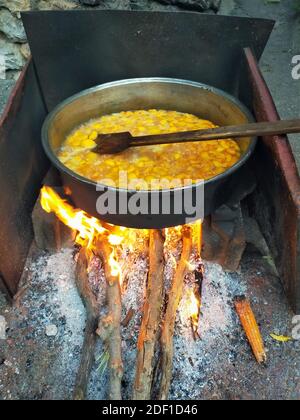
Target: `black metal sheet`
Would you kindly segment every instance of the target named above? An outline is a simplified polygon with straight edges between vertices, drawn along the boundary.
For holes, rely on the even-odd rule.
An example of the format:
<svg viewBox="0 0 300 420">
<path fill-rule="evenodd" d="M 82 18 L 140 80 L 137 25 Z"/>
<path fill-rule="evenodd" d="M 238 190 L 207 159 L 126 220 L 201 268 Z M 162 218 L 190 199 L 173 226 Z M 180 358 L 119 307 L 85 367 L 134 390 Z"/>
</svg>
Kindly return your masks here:
<svg viewBox="0 0 300 420">
<path fill-rule="evenodd" d="M 218 87 L 232 94 L 237 93 L 239 86 L 239 72 L 243 55 L 243 48 L 250 46 L 258 58 L 260 58 L 275 23 L 270 20 L 209 15 L 189 12 L 141 12 L 89 10 L 87 11 L 65 11 L 31 12 L 23 13 L 22 16 L 42 89 L 49 111 L 61 101 L 79 91 L 106 82 L 135 77 L 168 77 L 188 79 Z"/>
<path fill-rule="evenodd" d="M 0 123 L 0 189 L 1 193 L 0 206 L 0 218 L 1 222 L 0 235 L 0 287 L 4 287 L 11 296 L 16 293 L 19 281 L 23 271 L 27 255 L 33 239 L 31 216 L 32 210 L 38 196 L 42 181 L 49 166 L 48 162 L 41 146 L 40 135 L 41 126 L 46 115 L 46 112 L 32 63 L 24 71 L 10 99 L 9 104 Z"/>
</svg>

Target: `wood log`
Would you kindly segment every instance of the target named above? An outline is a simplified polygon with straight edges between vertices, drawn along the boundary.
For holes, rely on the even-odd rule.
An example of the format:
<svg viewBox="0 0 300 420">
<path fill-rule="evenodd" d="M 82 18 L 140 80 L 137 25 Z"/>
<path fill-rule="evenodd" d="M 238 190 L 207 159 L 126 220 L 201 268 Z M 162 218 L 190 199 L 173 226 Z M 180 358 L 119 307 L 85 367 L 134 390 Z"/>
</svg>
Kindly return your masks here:
<svg viewBox="0 0 300 420">
<path fill-rule="evenodd" d="M 159 395 L 159 400 L 167 400 L 172 377 L 173 361 L 173 356 L 174 352 L 173 345 L 173 339 L 177 310 L 182 297 L 185 276 L 189 269 L 188 264 L 192 251 L 193 240 L 191 227 L 183 227 L 182 233 L 183 241 L 183 247 L 181 257 L 175 272 L 167 306 L 164 322 L 162 327 L 161 342 L 161 348 L 162 352 L 161 361 L 161 367 L 162 371 Z"/>
<path fill-rule="evenodd" d="M 234 300 L 236 310 L 246 335 L 254 354 L 256 359 L 259 364 L 263 364 L 267 362 L 267 356 L 259 326 L 257 322 L 249 300 L 244 296 L 237 296 Z"/>
<path fill-rule="evenodd" d="M 195 265 L 195 269 L 194 273 L 195 277 L 194 294 L 199 304 L 199 310 L 198 314 L 192 317 L 191 321 L 191 325 L 193 337 L 195 341 L 201 338 L 199 331 L 199 322 L 201 313 L 202 299 L 202 294 L 204 275 L 204 268 L 202 260 L 203 233 L 203 225 L 202 221 L 198 221 L 196 225 L 196 236 L 193 232 L 194 241 L 196 238 L 196 244 Z"/>
<path fill-rule="evenodd" d="M 74 232 L 59 220 L 55 214 L 45 212 L 42 208 L 40 202 L 41 197 L 40 194 L 32 213 L 32 222 L 33 226 L 35 243 L 39 249 L 51 252 L 56 252 L 64 248 L 72 248 L 74 245 Z M 62 196 L 64 196 L 64 192 L 63 188 L 57 187 L 54 189 Z"/>
<path fill-rule="evenodd" d="M 194 287 L 194 293 L 199 303 L 199 312 L 198 312 L 196 321 L 196 323 L 194 318 L 192 321 L 192 331 L 195 342 L 196 341 L 201 338 L 201 334 L 199 331 L 199 325 L 201 313 L 202 301 L 203 282 L 204 278 L 203 274 L 204 270 L 203 263 L 202 263 L 200 255 L 198 255 L 196 264 L 195 273 L 195 277 L 196 283 Z"/>
<path fill-rule="evenodd" d="M 94 361 L 97 338 L 96 334 L 97 324 L 98 319 L 87 318 L 86 326 L 85 330 L 84 341 L 82 349 L 82 353 L 79 370 L 78 371 L 74 391 L 74 400 L 86 400 L 89 381 L 90 376 Z"/>
<path fill-rule="evenodd" d="M 96 333 L 100 309 L 96 298 L 89 285 L 88 270 L 88 263 L 89 259 L 87 249 L 82 248 L 79 253 L 76 269 L 76 273 L 75 277 L 76 281 L 76 285 L 87 312 L 87 318 L 81 359 L 79 369 L 77 374 L 73 396 L 74 400 L 85 400 L 87 395 L 87 391 L 89 379 L 94 360 L 95 350 L 97 338 Z"/>
<path fill-rule="evenodd" d="M 110 400 L 121 400 L 121 382 L 123 375 L 123 368 L 121 348 L 121 319 L 122 313 L 121 296 L 121 292 L 119 275 L 113 275 L 109 262 L 113 250 L 106 237 L 102 237 L 97 246 L 97 252 L 101 258 L 103 263 L 107 282 L 107 296 L 108 314 L 99 321 L 97 333 L 105 343 L 109 352 L 109 364 L 110 374 L 109 397 Z"/>
<path fill-rule="evenodd" d="M 164 261 L 164 239 L 161 231 L 157 230 L 150 231 L 149 256 L 149 269 L 147 291 L 143 311 L 143 317 L 137 346 L 138 350 L 135 381 L 134 385 L 133 400 L 151 400 L 151 392 L 154 370 L 154 362 L 155 347 L 158 339 L 160 320 L 161 322 L 161 311 L 163 300 Z"/>
</svg>

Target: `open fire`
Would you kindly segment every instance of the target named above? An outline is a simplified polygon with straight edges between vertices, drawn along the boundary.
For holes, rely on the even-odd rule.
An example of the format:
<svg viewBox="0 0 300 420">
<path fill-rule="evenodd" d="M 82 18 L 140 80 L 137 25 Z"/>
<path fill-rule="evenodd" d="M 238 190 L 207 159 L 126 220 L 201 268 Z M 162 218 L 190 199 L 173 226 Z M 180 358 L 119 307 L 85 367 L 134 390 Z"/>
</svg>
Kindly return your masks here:
<svg viewBox="0 0 300 420">
<path fill-rule="evenodd" d="M 89 378 L 95 357 L 96 334 L 100 337 L 103 344 L 103 352 L 99 360 L 102 375 L 108 366 L 109 378 L 108 394 L 110 399 L 122 399 L 122 379 L 127 375 L 126 370 L 127 358 L 122 346 L 124 339 L 124 330 L 134 322 L 137 333 L 135 344 L 136 348 L 135 376 L 132 380 L 132 399 L 137 400 L 148 400 L 152 398 L 163 400 L 168 399 L 176 366 L 172 364 L 176 351 L 174 344 L 178 340 L 183 325 L 189 328 L 189 340 L 196 343 L 207 331 L 206 319 L 207 303 L 202 307 L 210 286 L 204 282 L 204 266 L 201 256 L 203 232 L 203 226 L 201 221 L 192 224 L 159 230 L 131 229 L 104 223 L 81 210 L 75 208 L 52 188 L 44 186 L 41 191 L 41 206 L 46 213 L 54 213 L 60 221 L 71 229 L 75 243 L 78 247 L 76 274 L 76 285 L 87 311 L 84 346 L 75 386 L 74 399 L 86 399 Z M 257 361 L 262 364 L 267 360 L 262 338 L 249 302 L 245 297 L 235 297 L 235 307 Z M 137 260 L 143 261 L 145 267 L 135 276 Z M 216 310 L 208 316 L 218 323 L 218 314 Z M 214 285 L 215 293 L 220 293 L 221 284 L 215 279 L 218 285 Z M 201 315 L 201 335 L 199 329 Z"/>
<path fill-rule="evenodd" d="M 108 261 L 112 276 L 118 276 L 121 285 L 122 281 L 122 269 L 117 260 L 117 248 L 126 242 L 126 246 L 130 249 L 134 249 L 136 237 L 135 230 L 123 227 L 118 227 L 108 224 L 102 224 L 100 220 L 90 216 L 82 210 L 76 209 L 56 193 L 54 189 L 44 186 L 41 191 L 41 205 L 44 211 L 48 213 L 54 213 L 60 221 L 73 230 L 75 243 L 80 246 L 92 252 L 96 250 L 97 245 L 102 238 L 107 238 L 108 242 L 111 246 L 111 252 Z M 200 304 L 200 299 L 197 292 L 191 289 L 189 294 L 190 300 L 189 317 L 193 320 L 194 328 L 198 323 Z M 192 242 L 200 257 L 201 253 L 202 239 L 202 227 L 201 220 L 191 226 L 193 233 L 193 240 Z M 180 237 L 183 226 L 165 229 L 165 235 L 171 238 L 174 234 Z M 198 268 L 189 261 L 185 261 L 187 267 L 189 271 L 196 271 Z M 144 239 L 149 238 L 149 231 L 145 229 L 139 231 L 144 237 Z M 178 264 L 175 259 L 174 264 Z"/>
<path fill-rule="evenodd" d="M 136 77 L 137 72 L 142 75 L 157 74 L 168 75 L 172 61 L 172 76 L 207 82 L 224 90 L 227 103 L 229 93 L 248 105 L 257 120 L 275 121 L 279 115 L 257 64 L 275 22 L 244 18 L 174 13 L 167 15 L 101 11 L 87 14 L 79 13 L 72 30 L 64 32 L 64 42 L 57 42 L 66 19 L 72 24 L 68 14 L 30 13 L 23 16 L 34 60 L 23 71 L 1 121 L 1 180 L 2 192 L 1 209 L 2 227 L 0 265 L 0 285 L 16 303 L 3 314 L 0 366 L 0 397 L 43 399 L 72 398 L 75 384 L 75 398 L 106 399 L 108 390 L 110 398 L 166 398 L 170 382 L 169 399 L 234 399 L 296 395 L 296 343 L 273 346 L 273 340 L 289 340 L 290 325 L 286 325 L 290 315 L 275 271 L 275 264 L 293 309 L 299 311 L 299 271 L 296 263 L 298 246 L 299 204 L 298 200 L 299 178 L 287 138 L 261 138 L 250 173 L 246 164 L 232 184 L 220 182 L 216 202 L 209 203 L 203 223 L 158 231 L 139 231 L 113 226 L 98 220 L 93 196 L 89 202 L 83 193 L 74 195 L 79 211 L 62 199 L 62 185 L 54 173 L 43 181 L 55 187 L 42 189 L 43 211 L 36 198 L 49 164 L 39 142 L 41 127 L 47 113 L 72 93 L 112 80 Z M 150 107 L 190 108 L 181 110 L 202 115 L 198 100 L 191 106 L 192 89 L 179 86 L 185 97 L 172 93 L 172 107 L 167 92 L 160 95 L 159 105 L 154 91 Z M 62 134 L 70 131 L 67 125 L 73 120 L 81 124 L 83 106 L 80 101 L 75 118 L 66 109 L 66 125 L 59 119 Z M 258 361 L 263 364 L 268 356 L 268 371 L 254 364 L 241 329 L 242 324 Z M 122 85 L 118 110 L 135 109 L 136 103 L 127 103 L 127 93 L 136 100 Z M 114 112 L 107 94 L 108 101 L 93 101 L 100 116 Z M 152 227 L 146 218 L 134 217 L 122 224 Z M 186 217 L 170 219 L 169 215 L 159 221 L 160 226 L 185 223 Z M 221 109 L 219 99 L 206 117 L 217 122 Z M 48 157 L 57 150 L 58 141 L 45 142 Z M 106 219 L 111 223 L 121 224 L 119 216 Z M 96 49 L 98 53 L 92 69 L 89 63 Z M 205 114 L 210 103 L 205 95 L 203 103 Z M 78 48 L 72 48 L 79 27 Z M 189 31 L 174 31 L 174 27 L 190 27 Z M 268 348 L 266 353 L 260 334 L 261 329 Z M 125 39 L 129 54 L 122 54 Z M 237 57 L 244 61 L 245 66 L 237 66 Z M 141 19 L 147 23 L 140 34 Z M 160 36 L 153 39 L 158 24 Z M 150 106 L 147 98 L 142 108 Z M 219 199 L 226 205 L 219 209 Z M 184 163 L 194 160 L 191 154 Z M 184 52 L 178 61 L 178 51 Z M 244 252 L 243 265 L 238 272 Z M 266 241 L 260 236 L 259 226 Z M 136 68 L 132 64 L 132 51 Z M 232 112 L 235 121 L 238 113 Z"/>
<path fill-rule="evenodd" d="M 148 260 L 148 278 L 146 286 L 144 307 L 139 336 L 135 383 L 133 392 L 135 399 L 149 399 L 152 394 L 152 384 L 155 373 L 153 368 L 155 353 L 160 344 L 162 356 L 167 362 L 162 364 L 162 373 L 158 392 L 161 399 L 167 399 L 172 378 L 173 338 L 177 311 L 182 298 L 185 282 L 188 286 L 185 296 L 185 304 L 181 310 L 183 318 L 190 322 L 192 337 L 196 340 L 200 337 L 198 331 L 202 283 L 202 264 L 201 260 L 202 230 L 201 222 L 158 231 L 128 229 L 107 224 L 73 207 L 50 187 L 43 187 L 41 191 L 41 207 L 48 213 L 54 213 L 60 221 L 70 228 L 74 234 L 74 241 L 81 249 L 79 255 L 84 255 L 87 273 L 94 257 L 101 258 L 107 284 L 106 301 L 108 311 L 103 317 L 95 295 L 86 291 L 87 284 L 78 286 L 88 312 L 93 313 L 93 323 L 99 324 L 97 332 L 102 339 L 109 354 L 110 380 L 109 398 L 116 399 L 121 398 L 121 381 L 123 374 L 123 360 L 120 330 L 121 326 L 122 294 L 130 286 L 126 280 L 127 262 L 128 254 L 135 251 L 140 247 Z M 86 383 L 78 381 L 76 398 L 84 398 L 86 391 Z M 172 264 L 171 277 L 167 283 L 165 274 L 168 259 Z M 84 365 L 80 369 L 89 370 L 90 366 Z M 130 314 L 126 315 L 127 323 L 130 323 Z M 82 263 L 82 258 L 78 258 L 78 264 Z"/>
</svg>

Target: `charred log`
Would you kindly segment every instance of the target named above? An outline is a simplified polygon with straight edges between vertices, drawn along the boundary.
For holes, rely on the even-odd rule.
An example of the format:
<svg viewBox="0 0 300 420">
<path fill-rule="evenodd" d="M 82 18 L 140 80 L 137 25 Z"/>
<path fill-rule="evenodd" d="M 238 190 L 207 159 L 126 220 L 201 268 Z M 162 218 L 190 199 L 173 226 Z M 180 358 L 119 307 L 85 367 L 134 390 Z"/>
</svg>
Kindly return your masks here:
<svg viewBox="0 0 300 420">
<path fill-rule="evenodd" d="M 168 397 L 170 385 L 172 377 L 173 361 L 173 356 L 174 352 L 173 345 L 173 339 L 177 310 L 183 293 L 184 279 L 189 267 L 187 263 L 189 261 L 192 251 L 193 240 L 192 235 L 192 231 L 190 227 L 185 227 L 182 234 L 183 238 L 183 247 L 181 257 L 175 272 L 171 289 L 169 296 L 165 317 L 162 329 L 161 342 L 162 353 L 161 360 L 161 366 L 162 370 L 160 387 L 159 398 L 161 400 L 166 400 Z"/>
<path fill-rule="evenodd" d="M 99 306 L 95 297 L 89 285 L 88 270 L 88 257 L 86 249 L 82 248 L 79 253 L 76 270 L 76 285 L 87 312 L 87 319 L 84 338 L 84 342 L 82 350 L 82 354 L 79 369 L 77 374 L 74 392 L 74 400 L 85 400 L 86 398 L 89 379 L 94 360 L 96 342 L 97 340 L 96 332 L 99 314 Z"/>
<path fill-rule="evenodd" d="M 133 396 L 133 400 L 147 400 L 151 398 L 151 391 L 154 372 L 154 362 L 155 347 L 158 339 L 160 320 L 161 322 L 161 311 L 163 300 L 164 260 L 164 239 L 161 231 L 157 230 L 150 231 L 149 256 L 149 269 L 147 291 L 146 298 L 143 310 L 143 317 L 138 342 L 138 350 L 135 381 Z"/>
<path fill-rule="evenodd" d="M 97 251 L 103 262 L 107 284 L 107 294 L 108 314 L 100 320 L 97 331 L 97 333 L 104 342 L 109 352 L 109 363 L 110 375 L 109 398 L 111 400 L 121 400 L 121 382 L 123 375 L 123 368 L 121 348 L 121 317 L 122 313 L 120 280 L 118 275 L 112 274 L 111 268 L 108 262 L 109 262 L 112 252 L 112 248 L 108 242 L 107 238 L 103 237 L 99 242 L 97 247 Z"/>
</svg>

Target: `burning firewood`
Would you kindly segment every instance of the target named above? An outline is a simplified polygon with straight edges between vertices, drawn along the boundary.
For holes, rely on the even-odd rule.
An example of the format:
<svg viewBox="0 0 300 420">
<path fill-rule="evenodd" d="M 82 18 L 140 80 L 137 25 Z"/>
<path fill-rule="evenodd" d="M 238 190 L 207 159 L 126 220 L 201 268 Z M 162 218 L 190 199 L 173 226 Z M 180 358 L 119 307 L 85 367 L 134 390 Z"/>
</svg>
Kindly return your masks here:
<svg viewBox="0 0 300 420">
<path fill-rule="evenodd" d="M 190 298 L 191 314 L 190 316 L 191 328 L 194 341 L 201 339 L 201 337 L 198 330 L 199 330 L 199 322 L 201 307 L 201 303 L 202 299 L 200 293 L 199 287 L 195 286 L 191 291 L 190 294 L 191 294 Z"/>
<path fill-rule="evenodd" d="M 97 331 L 97 333 L 106 344 L 109 354 L 110 385 L 109 390 L 109 400 L 121 400 L 121 382 L 123 375 L 123 367 L 121 349 L 121 316 L 122 312 L 121 299 L 120 276 L 118 269 L 113 266 L 113 249 L 108 240 L 104 235 L 99 241 L 97 245 L 97 252 L 101 258 L 103 263 L 107 285 L 107 294 L 108 314 L 100 320 Z"/>
<path fill-rule="evenodd" d="M 96 332 L 99 315 L 99 306 L 96 298 L 89 285 L 88 272 L 88 266 L 89 260 L 88 251 L 86 248 L 82 248 L 79 253 L 76 269 L 76 276 L 75 276 L 77 288 L 86 309 L 87 315 L 84 342 L 82 350 L 82 355 L 79 369 L 77 374 L 74 392 L 74 400 L 84 400 L 86 397 L 88 383 L 94 359 L 95 349 L 97 337 Z"/>
<path fill-rule="evenodd" d="M 263 340 L 261 335 L 260 330 L 251 307 L 250 303 L 244 295 L 239 297 L 235 298 L 235 307 L 245 332 L 254 354 L 257 362 L 261 364 L 266 362 L 267 360 L 266 352 L 264 346 Z"/>
<path fill-rule="evenodd" d="M 192 291 L 191 306 L 194 307 L 191 311 L 192 313 L 190 318 L 193 337 L 195 341 L 201 338 L 199 331 L 199 323 L 201 312 L 202 300 L 203 278 L 203 263 L 201 258 L 202 248 L 203 235 L 202 228 L 202 221 L 198 221 L 194 226 L 194 229 L 196 229 L 196 235 L 194 232 L 194 242 L 196 239 L 196 253 L 194 270 L 195 278 L 195 283 L 193 293 Z"/>
<path fill-rule="evenodd" d="M 156 342 L 157 342 L 161 317 L 161 311 L 163 300 L 164 261 L 164 239 L 161 231 L 157 230 L 150 231 L 149 258 L 149 268 L 147 292 L 146 298 L 143 310 L 143 318 L 137 345 L 138 349 L 136 373 L 133 396 L 133 400 L 147 400 L 151 399 L 151 392 L 154 370 L 153 362 L 155 351 Z"/>
<path fill-rule="evenodd" d="M 173 361 L 173 355 L 174 351 L 173 346 L 173 339 L 175 324 L 177 310 L 183 293 L 184 279 L 186 274 L 189 269 L 188 264 L 192 251 L 193 240 L 192 235 L 192 231 L 190 227 L 186 227 L 182 229 L 183 247 L 181 257 L 174 275 L 173 281 L 168 301 L 165 318 L 162 330 L 161 340 L 162 354 L 161 367 L 162 365 L 162 371 L 159 395 L 159 400 L 166 400 L 168 397 L 170 385 L 172 377 Z"/>
</svg>

